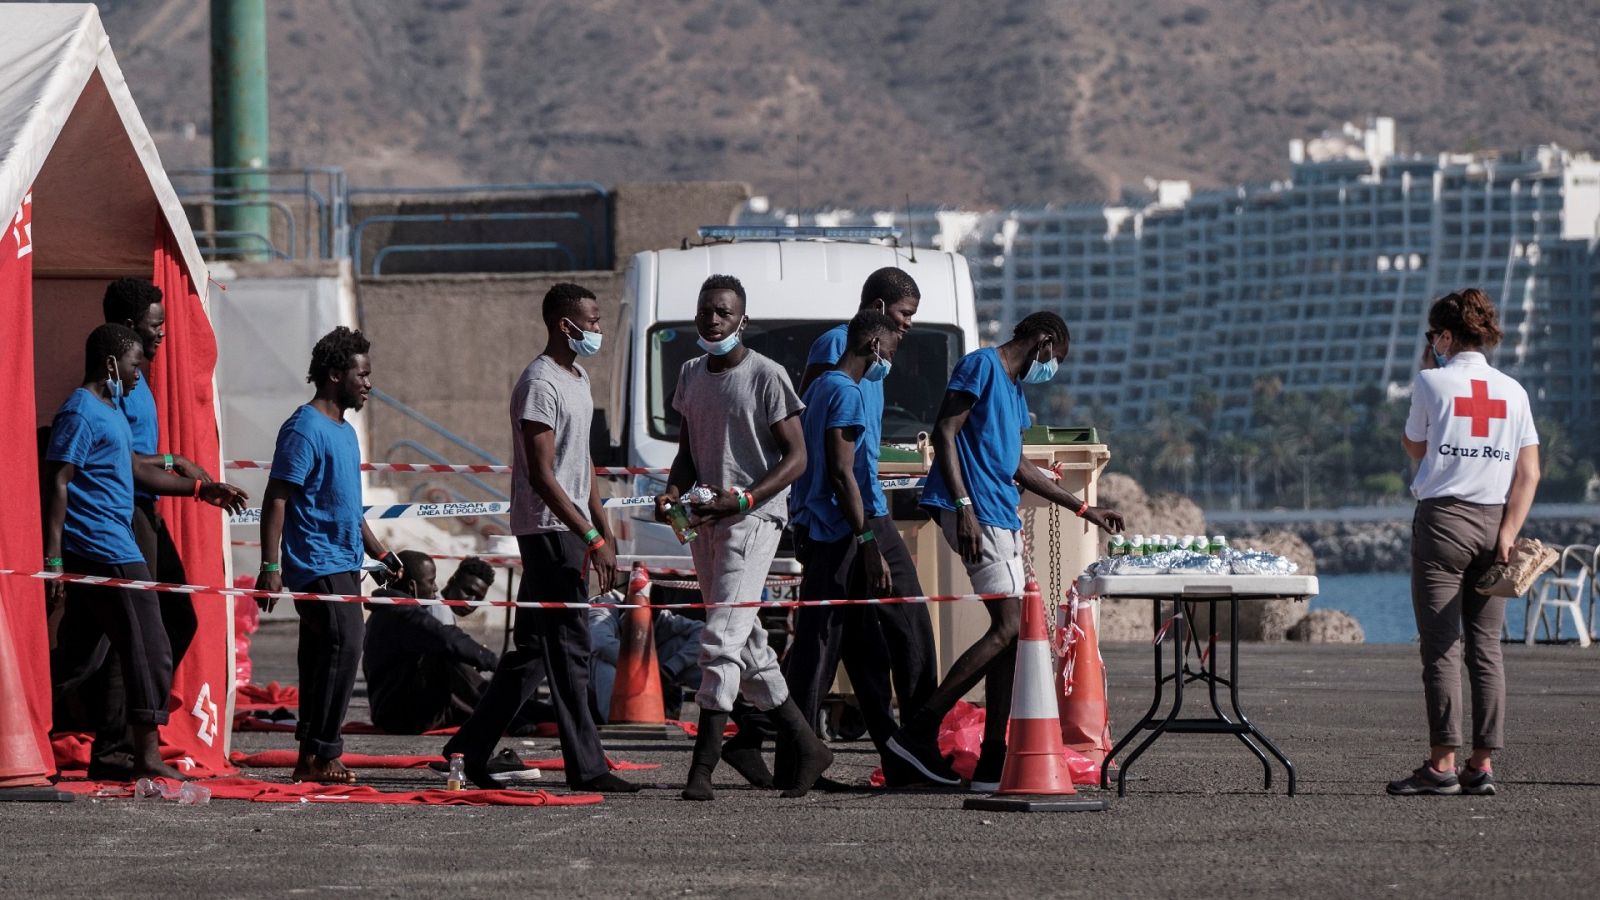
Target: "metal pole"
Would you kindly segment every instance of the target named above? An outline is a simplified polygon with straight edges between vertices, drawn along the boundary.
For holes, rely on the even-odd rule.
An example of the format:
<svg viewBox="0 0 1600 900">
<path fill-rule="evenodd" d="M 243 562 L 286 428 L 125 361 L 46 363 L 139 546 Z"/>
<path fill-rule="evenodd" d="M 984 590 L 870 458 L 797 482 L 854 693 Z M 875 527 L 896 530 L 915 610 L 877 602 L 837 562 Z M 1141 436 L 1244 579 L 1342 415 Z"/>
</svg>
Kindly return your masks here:
<svg viewBox="0 0 1600 900">
<path fill-rule="evenodd" d="M 265 170 L 269 156 L 267 49 L 265 0 L 211 0 L 211 51 L 213 166 L 222 171 L 213 176 L 218 191 L 268 187 L 266 172 L 233 172 L 239 169 Z M 215 211 L 218 231 L 243 232 L 262 235 L 272 245 L 271 212 L 265 205 L 218 206 Z M 239 249 L 240 259 L 268 259 L 260 241 L 234 240 L 228 245 Z M 242 201 L 260 200 L 263 196 L 242 191 L 231 195 Z"/>
</svg>

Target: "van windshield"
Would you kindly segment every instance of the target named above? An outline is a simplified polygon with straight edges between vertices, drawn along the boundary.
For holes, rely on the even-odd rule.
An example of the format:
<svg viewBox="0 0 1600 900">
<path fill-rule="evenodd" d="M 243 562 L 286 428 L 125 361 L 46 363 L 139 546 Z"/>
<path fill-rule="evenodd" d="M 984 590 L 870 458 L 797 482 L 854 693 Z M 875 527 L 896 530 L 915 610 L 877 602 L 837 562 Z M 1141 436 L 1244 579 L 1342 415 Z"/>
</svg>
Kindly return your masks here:
<svg viewBox="0 0 1600 900">
<path fill-rule="evenodd" d="M 892 373 L 885 382 L 884 442 L 914 444 L 919 432 L 929 431 L 933 424 L 951 371 L 963 352 L 961 331 L 951 326 L 917 325 L 903 340 L 895 356 Z M 677 442 L 681 418 L 670 402 L 682 364 L 703 352 L 696 343 L 697 334 L 693 322 L 660 323 L 649 330 L 647 377 L 650 435 L 658 439 Z M 798 391 L 811 345 L 824 332 L 838 323 L 822 320 L 767 320 L 750 322 L 743 336 L 747 346 L 783 365 Z"/>
</svg>

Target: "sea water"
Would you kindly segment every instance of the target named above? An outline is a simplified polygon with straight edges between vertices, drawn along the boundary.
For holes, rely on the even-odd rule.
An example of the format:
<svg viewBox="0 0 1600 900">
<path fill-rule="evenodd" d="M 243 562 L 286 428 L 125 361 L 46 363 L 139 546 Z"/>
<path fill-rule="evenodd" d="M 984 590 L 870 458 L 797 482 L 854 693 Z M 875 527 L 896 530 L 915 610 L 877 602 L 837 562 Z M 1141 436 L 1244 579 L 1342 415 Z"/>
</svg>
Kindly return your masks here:
<svg viewBox="0 0 1600 900">
<path fill-rule="evenodd" d="M 1372 573 L 1318 576 L 1321 594 L 1311 600 L 1311 608 L 1340 610 L 1349 613 L 1361 623 L 1367 643 L 1409 643 L 1415 641 L 1417 633 L 1411 600 L 1410 577 L 1408 573 Z M 1524 600 L 1514 597 L 1507 605 L 1507 624 L 1510 639 L 1520 641 L 1523 637 Z M 1561 635 L 1563 639 L 1574 639 L 1576 635 L 1569 616 L 1563 620 Z"/>
</svg>

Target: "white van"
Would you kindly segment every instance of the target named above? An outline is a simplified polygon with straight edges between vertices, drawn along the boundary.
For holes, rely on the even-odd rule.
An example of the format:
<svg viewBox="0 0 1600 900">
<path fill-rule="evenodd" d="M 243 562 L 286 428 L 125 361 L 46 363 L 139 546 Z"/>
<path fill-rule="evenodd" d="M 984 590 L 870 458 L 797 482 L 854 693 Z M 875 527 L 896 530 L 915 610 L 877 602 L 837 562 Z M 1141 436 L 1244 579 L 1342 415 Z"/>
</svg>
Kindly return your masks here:
<svg viewBox="0 0 1600 900">
<path fill-rule="evenodd" d="M 746 345 L 784 365 L 798 391 L 811 344 L 824 331 L 850 319 L 859 308 L 861 286 L 871 272 L 888 265 L 902 268 L 915 279 L 923 296 L 912 332 L 901 345 L 885 387 L 884 443 L 911 444 L 932 426 L 951 370 L 959 357 L 979 346 L 973 289 L 968 263 L 961 254 L 894 246 L 897 228 L 780 228 L 758 225 L 701 228 L 705 245 L 637 253 L 630 262 L 617 334 L 623 341 L 606 418 L 610 441 L 629 466 L 668 468 L 677 453 L 680 416 L 669 405 L 682 363 L 701 354 L 693 321 L 700 285 L 712 273 L 737 276 L 746 288 L 748 324 L 744 338 Z M 687 556 L 668 528 L 653 522 L 652 508 L 629 509 L 629 521 L 619 530 L 624 552 L 642 556 Z M 656 493 L 664 486 L 664 476 L 637 478 L 634 494 Z"/>
</svg>

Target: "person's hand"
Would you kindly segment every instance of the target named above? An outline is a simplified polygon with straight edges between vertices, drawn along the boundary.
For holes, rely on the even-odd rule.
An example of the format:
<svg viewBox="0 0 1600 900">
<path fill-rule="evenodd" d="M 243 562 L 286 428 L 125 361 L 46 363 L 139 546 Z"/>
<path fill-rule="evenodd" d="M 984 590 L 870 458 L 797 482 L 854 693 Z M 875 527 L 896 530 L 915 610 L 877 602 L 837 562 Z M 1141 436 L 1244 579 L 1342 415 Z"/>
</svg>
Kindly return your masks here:
<svg viewBox="0 0 1600 900">
<path fill-rule="evenodd" d="M 717 490 L 712 500 L 692 507 L 694 515 L 691 519 L 691 528 L 707 521 L 740 515 L 739 500 L 739 492 L 731 488 Z"/>
<path fill-rule="evenodd" d="M 866 583 L 873 596 L 879 597 L 888 596 L 892 590 L 892 580 L 889 568 L 875 540 L 861 545 L 859 555 Z"/>
<path fill-rule="evenodd" d="M 259 591 L 275 593 L 282 592 L 283 588 L 281 572 L 262 572 L 258 574 L 255 587 Z M 273 611 L 277 601 L 276 597 L 257 597 L 257 603 L 261 610 L 269 613 Z"/>
<path fill-rule="evenodd" d="M 668 507 L 674 503 L 679 502 L 680 493 L 677 487 L 669 486 L 666 491 L 655 497 L 655 519 L 658 523 L 671 524 L 667 512 Z"/>
<path fill-rule="evenodd" d="M 600 592 L 606 592 L 611 590 L 617 585 L 617 566 L 616 551 L 610 542 L 606 542 L 590 551 L 590 562 L 597 579 L 598 588 Z"/>
<path fill-rule="evenodd" d="M 980 561 L 982 544 L 982 530 L 972 506 L 968 505 L 960 508 L 957 513 L 957 535 L 958 549 L 964 562 L 974 565 Z"/>
<path fill-rule="evenodd" d="M 174 454 L 174 470 L 184 477 L 192 478 L 208 484 L 214 481 L 211 475 L 202 467 L 183 456 Z"/>
<path fill-rule="evenodd" d="M 1515 556 L 1515 545 L 1518 534 L 1501 531 L 1498 536 L 1496 547 L 1496 562 L 1503 564 L 1509 564 Z"/>
<path fill-rule="evenodd" d="M 45 591 L 47 602 L 51 604 L 59 604 L 64 602 L 66 594 L 66 583 L 59 580 L 46 581 L 45 587 Z"/>
<path fill-rule="evenodd" d="M 225 510 L 232 514 L 237 514 L 245 509 L 249 496 L 247 492 L 235 486 L 226 483 L 203 480 L 198 497 L 202 501 Z"/>
<path fill-rule="evenodd" d="M 384 569 L 371 571 L 370 573 L 374 581 L 380 588 L 400 580 L 404 574 L 404 568 L 398 553 L 392 550 L 387 550 L 377 560 L 384 565 Z"/>
<path fill-rule="evenodd" d="M 1097 507 L 1089 507 L 1085 512 L 1083 518 L 1100 529 L 1112 534 L 1119 534 L 1123 532 L 1125 524 L 1121 514 L 1105 508 Z"/>
</svg>

